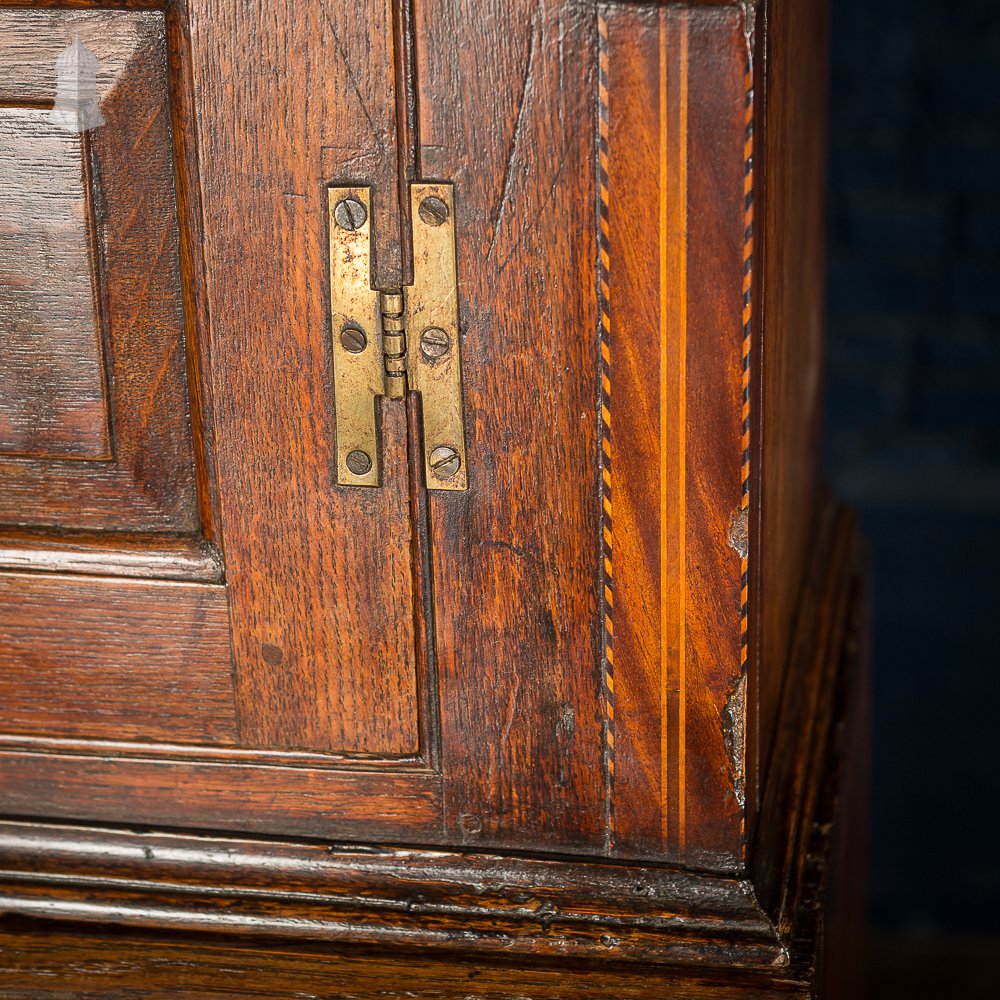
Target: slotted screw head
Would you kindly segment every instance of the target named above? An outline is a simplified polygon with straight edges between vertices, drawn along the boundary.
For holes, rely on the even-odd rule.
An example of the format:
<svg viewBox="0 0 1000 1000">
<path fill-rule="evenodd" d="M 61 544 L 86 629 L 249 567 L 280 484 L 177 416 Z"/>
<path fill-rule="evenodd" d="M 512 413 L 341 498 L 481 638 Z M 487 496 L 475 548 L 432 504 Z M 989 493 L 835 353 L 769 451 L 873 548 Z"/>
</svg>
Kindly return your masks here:
<svg viewBox="0 0 1000 1000">
<path fill-rule="evenodd" d="M 369 455 L 365 452 L 361 450 L 353 450 L 348 455 L 346 461 L 349 470 L 355 475 L 363 475 L 369 472 L 372 467 L 372 461 Z"/>
<path fill-rule="evenodd" d="M 450 446 L 442 445 L 434 448 L 430 455 L 430 467 L 436 477 L 442 479 L 452 479 L 458 472 L 461 464 L 461 460 L 456 450 Z"/>
<path fill-rule="evenodd" d="M 340 227 L 351 232 L 358 230 L 365 224 L 367 217 L 367 211 L 364 205 L 356 198 L 348 197 L 337 203 L 334 210 L 334 219 Z"/>
<path fill-rule="evenodd" d="M 433 226 L 440 226 L 448 219 L 450 212 L 447 204 L 441 199 L 435 196 L 430 196 L 423 199 L 418 210 L 420 218 L 427 224 Z"/>
<path fill-rule="evenodd" d="M 356 354 L 363 352 L 367 345 L 367 339 L 364 333 L 359 327 L 352 325 L 346 325 L 341 332 L 341 342 L 344 349 L 351 353 Z"/>
<path fill-rule="evenodd" d="M 445 330 L 435 327 L 429 327 L 422 332 L 420 340 L 421 353 L 427 360 L 435 360 L 446 354 L 450 348 L 450 337 Z"/>
</svg>

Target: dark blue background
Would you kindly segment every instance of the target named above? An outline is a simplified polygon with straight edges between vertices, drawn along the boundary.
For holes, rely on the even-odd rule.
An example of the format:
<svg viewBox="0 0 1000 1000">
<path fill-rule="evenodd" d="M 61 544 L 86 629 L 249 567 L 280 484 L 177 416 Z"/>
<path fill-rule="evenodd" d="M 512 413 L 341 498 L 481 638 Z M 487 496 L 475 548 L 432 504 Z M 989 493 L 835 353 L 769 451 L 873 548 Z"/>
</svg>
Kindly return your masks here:
<svg viewBox="0 0 1000 1000">
<path fill-rule="evenodd" d="M 986 933 L 1000 931 L 1000 520 L 1000 5 L 982 0 L 834 0 L 830 135 L 828 335 L 826 467 L 836 490 L 860 510 L 874 560 L 874 744 L 871 900 L 875 929 Z"/>
</svg>

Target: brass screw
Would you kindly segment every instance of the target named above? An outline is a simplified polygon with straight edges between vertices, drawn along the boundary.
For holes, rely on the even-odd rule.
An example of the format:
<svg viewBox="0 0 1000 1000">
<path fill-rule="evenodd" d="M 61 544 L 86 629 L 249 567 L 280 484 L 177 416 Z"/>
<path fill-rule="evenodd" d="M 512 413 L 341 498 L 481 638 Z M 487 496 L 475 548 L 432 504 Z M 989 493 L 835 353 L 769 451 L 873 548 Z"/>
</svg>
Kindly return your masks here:
<svg viewBox="0 0 1000 1000">
<path fill-rule="evenodd" d="M 441 357 L 450 350 L 450 337 L 445 330 L 435 327 L 429 327 L 422 332 L 420 340 L 421 352 L 427 360 L 432 361 Z"/>
<path fill-rule="evenodd" d="M 418 210 L 420 218 L 427 224 L 433 226 L 440 226 L 448 219 L 450 212 L 447 204 L 441 199 L 435 196 L 430 196 L 422 200 Z"/>
<path fill-rule="evenodd" d="M 365 452 L 361 450 L 353 450 L 348 455 L 346 461 L 349 470 L 355 475 L 361 476 L 369 472 L 372 467 L 372 461 L 369 455 Z"/>
<path fill-rule="evenodd" d="M 341 332 L 341 342 L 344 349 L 353 354 L 357 354 L 363 352 L 367 345 L 367 339 L 364 333 L 359 327 L 352 325 L 346 325 Z"/>
<path fill-rule="evenodd" d="M 452 446 L 440 445 L 432 450 L 429 463 L 432 471 L 437 478 L 444 479 L 452 479 L 458 472 L 461 465 L 461 460 L 456 450 Z"/>
<path fill-rule="evenodd" d="M 340 227 L 351 232 L 358 230 L 364 225 L 367 219 L 367 209 L 357 198 L 349 197 L 342 200 L 335 206 L 334 215 L 335 220 Z"/>
</svg>

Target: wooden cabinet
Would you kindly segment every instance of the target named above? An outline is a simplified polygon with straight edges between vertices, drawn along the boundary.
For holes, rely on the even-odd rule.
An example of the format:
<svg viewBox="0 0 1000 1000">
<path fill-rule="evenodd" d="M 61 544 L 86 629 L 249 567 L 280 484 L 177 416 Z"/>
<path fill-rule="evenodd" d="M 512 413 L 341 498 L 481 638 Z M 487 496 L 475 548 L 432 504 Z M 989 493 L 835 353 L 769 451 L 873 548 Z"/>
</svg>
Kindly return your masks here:
<svg viewBox="0 0 1000 1000">
<path fill-rule="evenodd" d="M 849 693 L 863 599 L 859 551 L 849 517 L 818 493 L 815 472 L 821 337 L 824 11 L 821 4 L 585 3 L 566 0 L 313 0 L 8 3 L 0 12 L 0 805 L 0 885 L 6 911 L 35 916 L 535 955 L 679 964 L 706 980 L 735 967 L 809 991 L 823 934 L 815 924 L 795 951 L 808 891 L 823 899 L 825 882 L 801 868 L 817 824 L 838 798 L 834 721 L 853 719 Z"/>
</svg>

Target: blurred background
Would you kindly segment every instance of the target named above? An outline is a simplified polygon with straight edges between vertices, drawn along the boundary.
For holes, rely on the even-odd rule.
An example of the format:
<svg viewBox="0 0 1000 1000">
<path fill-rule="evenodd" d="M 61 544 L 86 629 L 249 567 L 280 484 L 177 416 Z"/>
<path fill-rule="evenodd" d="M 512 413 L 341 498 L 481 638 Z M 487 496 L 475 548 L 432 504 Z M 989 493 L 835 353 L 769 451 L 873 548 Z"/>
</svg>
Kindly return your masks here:
<svg viewBox="0 0 1000 1000">
<path fill-rule="evenodd" d="M 829 201 L 828 366 L 825 455 L 827 474 L 838 492 L 859 509 L 874 558 L 874 750 L 871 865 L 872 997 L 1000 997 L 1000 418 L 1000 9 L 994 0 L 833 0 Z"/>
</svg>

